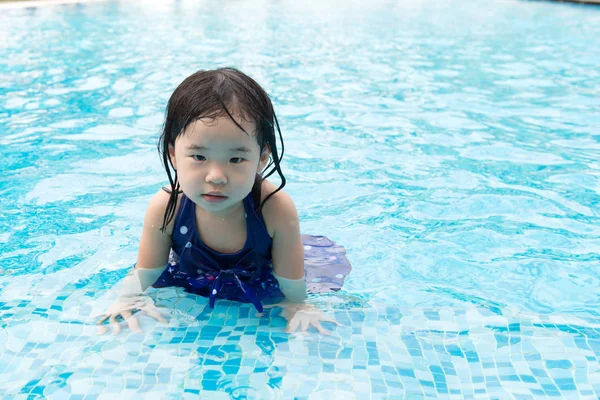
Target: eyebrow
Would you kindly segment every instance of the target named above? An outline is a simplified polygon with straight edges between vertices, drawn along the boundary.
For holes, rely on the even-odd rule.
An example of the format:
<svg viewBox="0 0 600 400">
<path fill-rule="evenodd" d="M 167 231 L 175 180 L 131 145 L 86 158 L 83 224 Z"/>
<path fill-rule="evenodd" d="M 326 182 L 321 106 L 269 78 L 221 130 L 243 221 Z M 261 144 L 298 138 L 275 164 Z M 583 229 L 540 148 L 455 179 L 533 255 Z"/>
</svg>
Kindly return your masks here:
<svg viewBox="0 0 600 400">
<path fill-rule="evenodd" d="M 207 147 L 203 146 L 199 146 L 195 144 L 192 144 L 188 146 L 187 147 L 188 150 L 192 150 L 207 151 L 208 149 Z M 251 153 L 251 150 L 243 146 L 239 147 L 229 149 L 229 151 L 234 152 L 238 152 Z"/>
</svg>

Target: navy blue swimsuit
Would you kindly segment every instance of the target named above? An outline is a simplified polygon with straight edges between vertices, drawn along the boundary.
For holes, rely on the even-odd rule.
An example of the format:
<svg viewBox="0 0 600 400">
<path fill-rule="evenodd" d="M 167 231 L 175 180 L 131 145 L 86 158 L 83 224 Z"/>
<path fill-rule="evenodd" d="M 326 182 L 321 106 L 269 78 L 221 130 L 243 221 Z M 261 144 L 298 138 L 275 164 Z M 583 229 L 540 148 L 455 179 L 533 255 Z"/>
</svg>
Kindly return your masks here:
<svg viewBox="0 0 600 400">
<path fill-rule="evenodd" d="M 172 236 L 173 243 L 168 267 L 153 286 L 158 287 L 176 286 L 185 288 L 189 292 L 209 298 L 209 304 L 212 308 L 216 297 L 243 302 L 251 302 L 260 313 L 263 309 L 260 299 L 283 297 L 277 281 L 272 272 L 272 259 L 271 254 L 272 240 L 268 233 L 261 213 L 256 213 L 251 193 L 243 201 L 246 218 L 247 237 L 243 248 L 238 252 L 230 254 L 220 253 L 210 248 L 202 242 L 196 228 L 196 219 L 195 204 L 182 193 L 178 211 L 175 218 Z"/>
</svg>

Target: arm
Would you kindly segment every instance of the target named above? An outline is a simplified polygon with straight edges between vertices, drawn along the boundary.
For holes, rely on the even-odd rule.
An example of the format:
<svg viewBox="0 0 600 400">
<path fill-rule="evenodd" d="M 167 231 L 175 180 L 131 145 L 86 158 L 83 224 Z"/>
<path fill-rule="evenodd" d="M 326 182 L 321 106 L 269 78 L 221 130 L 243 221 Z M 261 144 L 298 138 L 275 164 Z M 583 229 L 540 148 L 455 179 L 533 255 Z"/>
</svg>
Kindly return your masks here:
<svg viewBox="0 0 600 400">
<path fill-rule="evenodd" d="M 144 291 L 158 279 L 166 267 L 172 243 L 171 235 L 174 223 L 174 217 L 168 224 L 164 232 L 161 229 L 165 212 L 170 194 L 161 189 L 151 200 L 145 215 L 143 229 L 140 241 L 136 266 L 137 271 L 141 285 L 141 291 Z M 177 206 L 175 212 L 177 212 Z"/>
<path fill-rule="evenodd" d="M 169 195 L 169 194 L 161 190 L 151 200 L 145 215 L 143 231 L 141 236 L 136 267 L 125 277 L 117 300 L 102 314 L 102 318 L 98 322 L 99 328 L 97 333 L 102 334 L 106 332 L 106 327 L 101 324 L 108 319 L 113 328 L 113 334 L 118 334 L 121 328 L 117 320 L 118 315 L 122 317 L 133 331 L 141 332 L 138 321 L 132 314 L 137 309 L 145 311 L 151 316 L 162 322 L 167 323 L 158 311 L 149 297 L 143 296 L 143 292 L 157 280 L 166 268 L 171 245 L 171 234 L 173 226 L 173 221 L 171 221 L 164 232 L 160 230 Z"/>
<path fill-rule="evenodd" d="M 288 321 L 285 332 L 292 333 L 298 329 L 305 333 L 309 326 L 314 326 L 321 334 L 330 334 L 321 325 L 322 321 L 330 322 L 339 325 L 335 320 L 326 316 L 312 305 L 303 302 L 306 298 L 306 283 L 304 271 L 304 253 L 299 224 L 298 214 L 291 198 L 281 190 L 269 199 L 263 209 L 263 215 L 269 231 L 273 238 L 272 251 L 273 268 L 275 276 L 279 282 L 282 293 L 292 303 L 284 302 L 279 304 L 264 306 L 268 308 L 278 306 L 283 308 L 281 315 Z M 268 191 L 273 185 L 269 184 L 266 186 Z"/>
<path fill-rule="evenodd" d="M 304 256 L 299 224 L 298 214 L 294 204 L 289 195 L 283 192 L 277 192 L 265 205 L 264 213 L 265 219 L 269 221 L 273 227 L 273 234 L 272 255 L 274 275 L 277 279 L 281 290 L 285 297 L 292 302 L 301 303 L 306 299 L 306 284 L 304 272 Z"/>
</svg>

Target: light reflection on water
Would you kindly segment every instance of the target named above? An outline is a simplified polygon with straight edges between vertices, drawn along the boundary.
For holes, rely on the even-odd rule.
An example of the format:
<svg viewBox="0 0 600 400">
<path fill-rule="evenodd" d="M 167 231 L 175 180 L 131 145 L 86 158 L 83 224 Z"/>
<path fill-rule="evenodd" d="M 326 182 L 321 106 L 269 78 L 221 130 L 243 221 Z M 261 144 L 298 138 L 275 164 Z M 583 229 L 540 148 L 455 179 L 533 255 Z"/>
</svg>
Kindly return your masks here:
<svg viewBox="0 0 600 400">
<path fill-rule="evenodd" d="M 342 8 L 329 2 L 307 3 L 248 1 L 221 3 L 177 1 L 159 4 L 111 2 L 5 11 L 0 18 L 0 169 L 0 389 L 6 393 L 63 397 L 67 394 L 122 393 L 199 394 L 217 390 L 233 398 L 326 395 L 416 396 L 473 395 L 502 397 L 516 395 L 600 396 L 599 335 L 600 187 L 599 95 L 600 11 L 595 8 L 536 2 L 349 2 Z M 301 217 L 303 232 L 325 234 L 346 247 L 354 268 L 341 294 L 314 299 L 344 325 L 330 337 L 287 337 L 277 313 L 258 319 L 248 306 L 226 303 L 210 313 L 203 300 L 169 288 L 152 294 L 173 315 L 169 328 L 143 320 L 147 334 L 96 338 L 92 314 L 110 301 L 110 290 L 134 261 L 146 202 L 165 180 L 155 146 L 167 98 L 181 80 L 195 70 L 226 65 L 239 67 L 260 82 L 274 98 L 287 144 L 284 169 Z"/>
</svg>

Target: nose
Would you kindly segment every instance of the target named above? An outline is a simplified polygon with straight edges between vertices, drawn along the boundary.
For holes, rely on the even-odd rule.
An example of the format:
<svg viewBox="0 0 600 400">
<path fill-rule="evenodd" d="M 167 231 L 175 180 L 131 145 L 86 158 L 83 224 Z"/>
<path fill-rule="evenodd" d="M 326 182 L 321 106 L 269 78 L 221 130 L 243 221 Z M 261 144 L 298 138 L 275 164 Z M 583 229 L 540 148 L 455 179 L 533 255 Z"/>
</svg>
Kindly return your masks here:
<svg viewBox="0 0 600 400">
<path fill-rule="evenodd" d="M 218 185 L 222 185 L 227 183 L 227 178 L 223 168 L 216 164 L 214 164 L 209 167 L 209 169 L 205 179 L 207 183 L 210 183 Z"/>
</svg>

